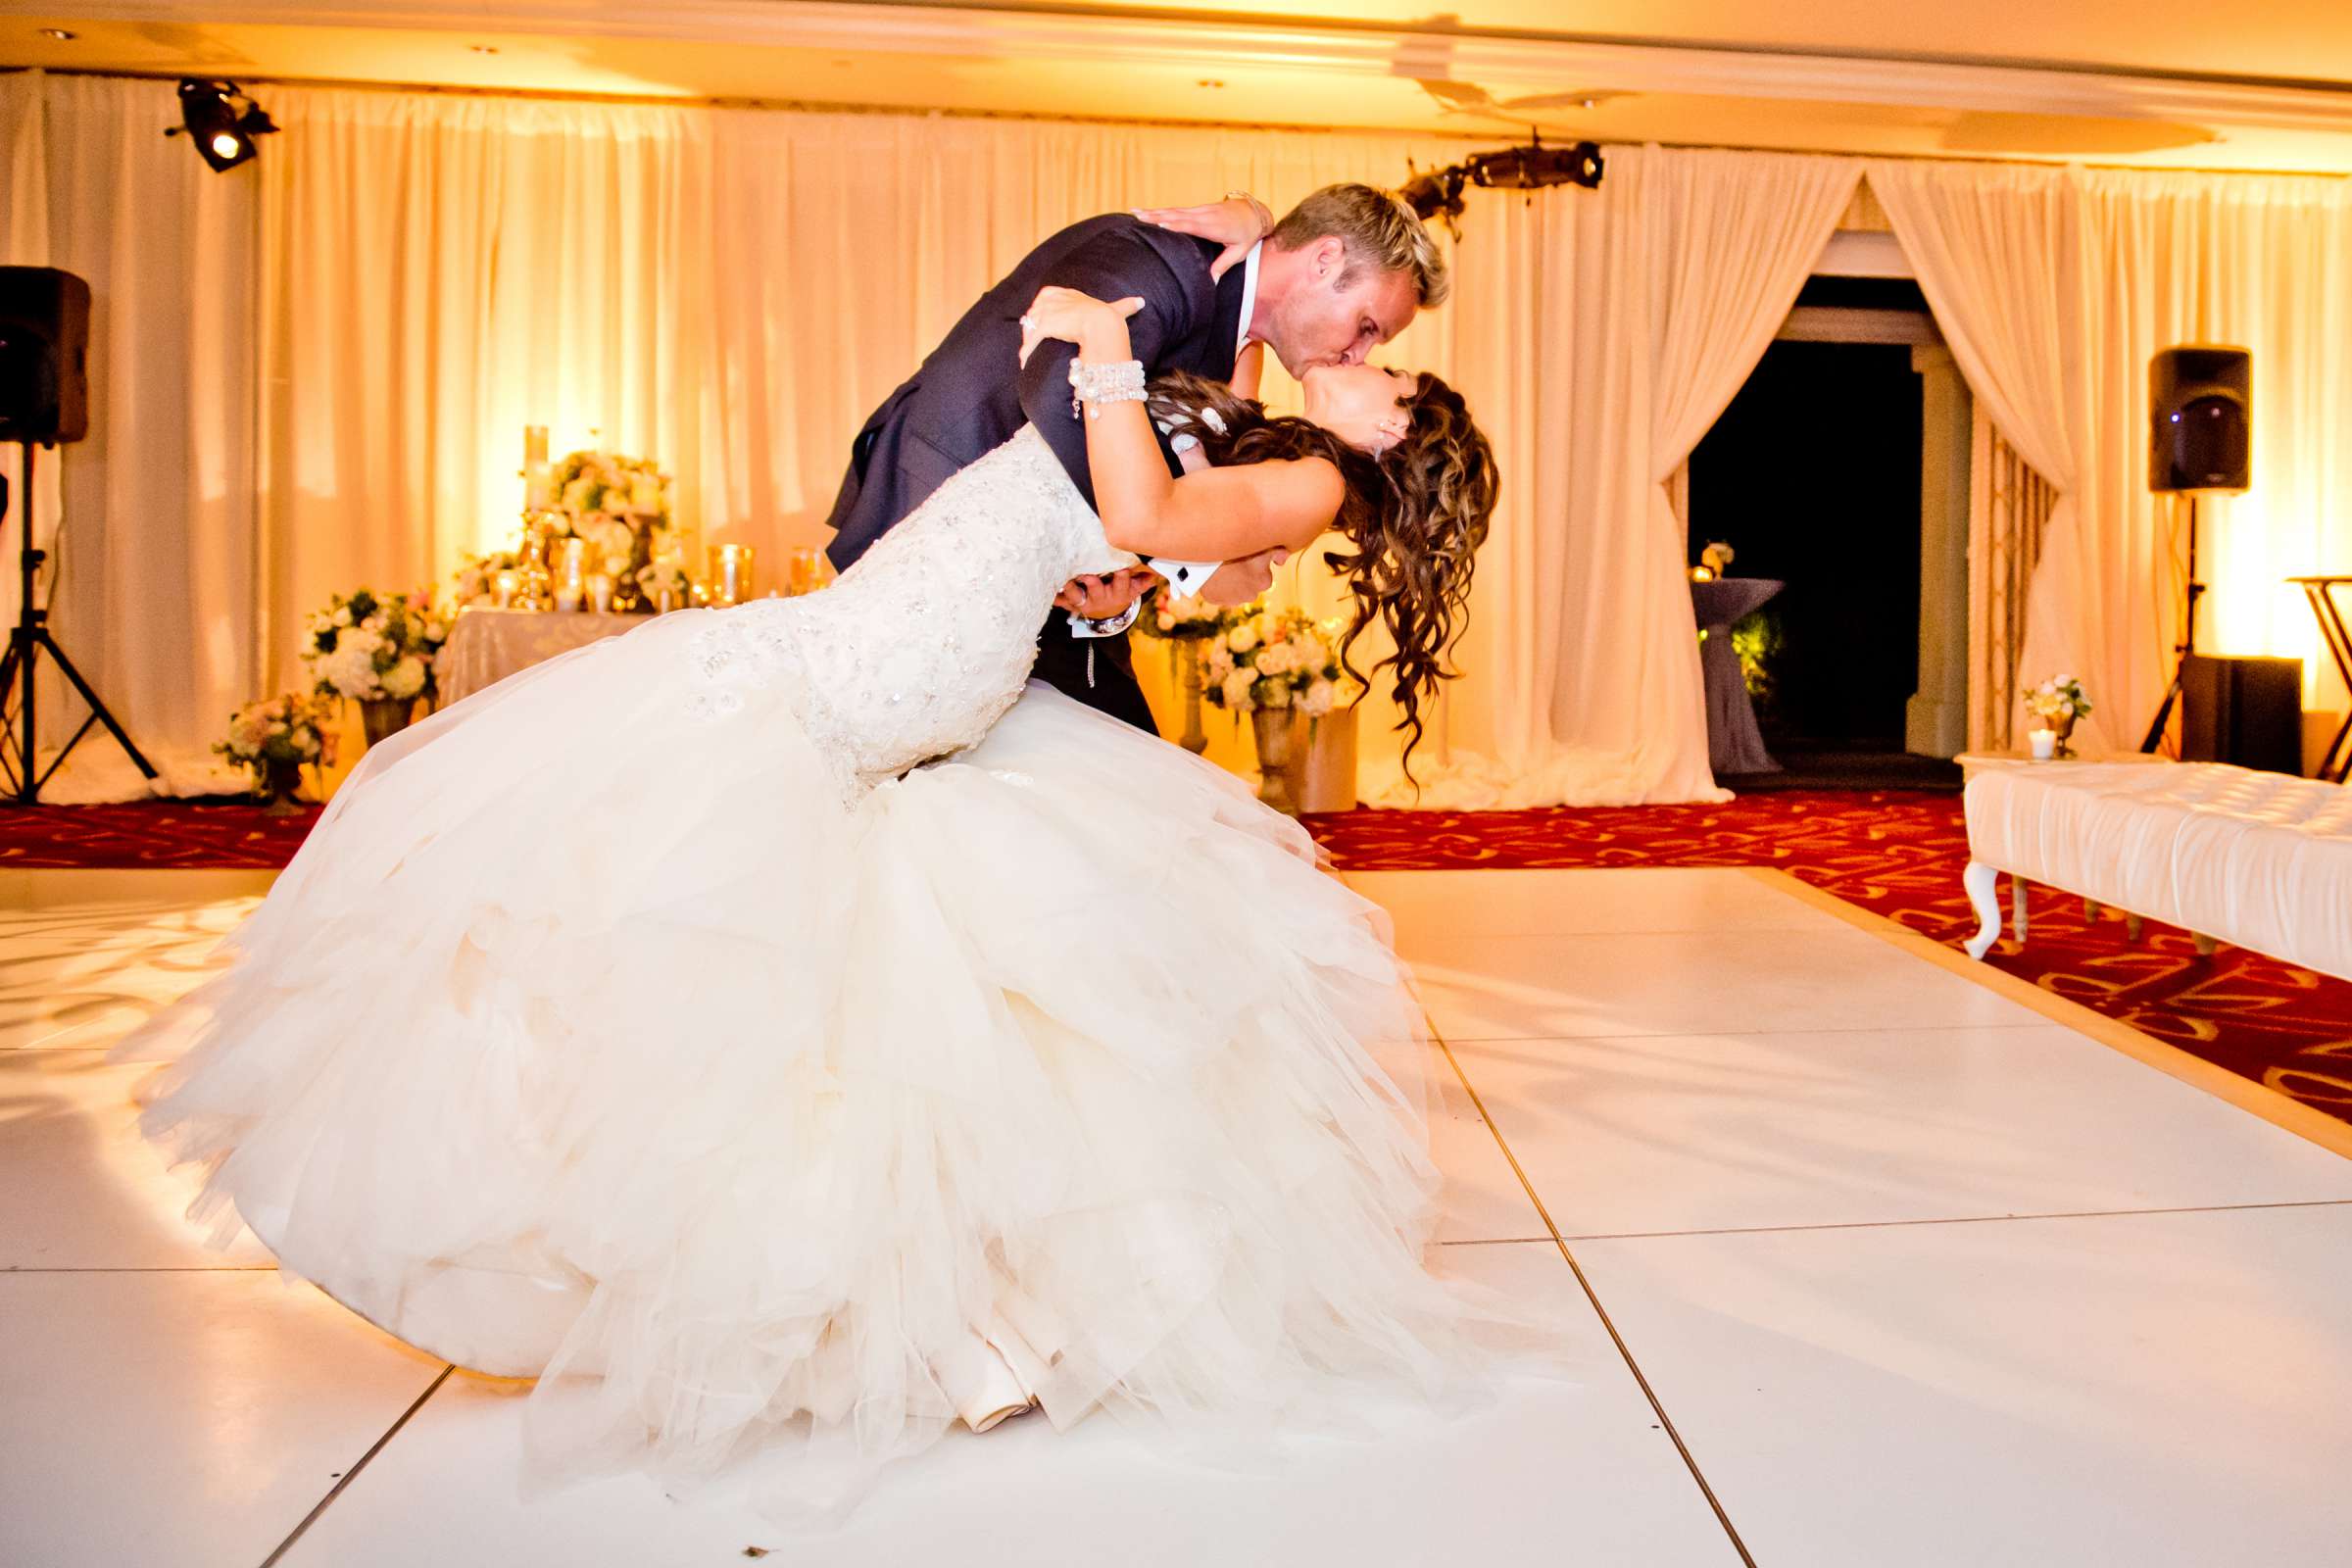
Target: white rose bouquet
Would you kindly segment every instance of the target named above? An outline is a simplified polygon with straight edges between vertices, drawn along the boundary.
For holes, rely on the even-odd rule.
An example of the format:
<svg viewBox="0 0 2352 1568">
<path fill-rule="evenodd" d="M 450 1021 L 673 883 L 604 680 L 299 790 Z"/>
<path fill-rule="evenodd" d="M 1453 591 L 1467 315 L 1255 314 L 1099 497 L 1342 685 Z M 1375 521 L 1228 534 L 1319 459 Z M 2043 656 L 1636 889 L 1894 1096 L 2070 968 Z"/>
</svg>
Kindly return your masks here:
<svg viewBox="0 0 2352 1568">
<path fill-rule="evenodd" d="M 337 737 L 332 727 L 338 705 L 333 699 L 316 694 L 290 694 L 246 705 L 231 714 L 226 739 L 216 743 L 212 750 L 254 770 L 257 793 L 268 791 L 272 770 L 286 775 L 311 761 L 331 766 L 335 759 Z"/>
<path fill-rule="evenodd" d="M 453 609 L 494 602 L 497 576 L 500 571 L 519 569 L 519 556 L 513 550 L 466 557 L 452 580 L 450 597 Z"/>
<path fill-rule="evenodd" d="M 588 542 L 597 570 L 614 576 L 626 593 L 641 582 L 641 574 L 658 553 L 658 539 L 671 524 L 671 479 L 650 460 L 578 450 L 565 456 L 551 471 L 556 504 L 549 515 L 554 537 L 578 537 Z"/>
<path fill-rule="evenodd" d="M 1203 673 L 1204 696 L 1213 706 L 1241 712 L 1297 708 L 1312 717 L 1327 714 L 1352 693 L 1335 650 L 1336 621 L 1321 625 L 1297 609 L 1278 612 L 1261 609 L 1252 613 L 1235 612 L 1226 628 L 1216 633 L 1208 650 Z"/>
<path fill-rule="evenodd" d="M 2061 672 L 2030 689 L 2025 697 L 2025 705 L 2032 713 L 2046 720 L 2078 719 L 2090 713 L 2093 705 L 2077 678 Z"/>
<path fill-rule="evenodd" d="M 666 591 L 679 606 L 687 603 L 691 588 L 690 580 L 682 565 L 674 557 L 664 556 L 638 569 L 635 579 L 647 601 L 657 600 Z"/>
<path fill-rule="evenodd" d="M 1137 620 L 1136 629 L 1140 634 L 1174 641 L 1205 640 L 1214 637 L 1232 623 L 1236 612 L 1208 603 L 1197 595 L 1180 600 L 1163 586 L 1153 589 L 1151 599 Z"/>
<path fill-rule="evenodd" d="M 334 595 L 326 609 L 310 618 L 302 660 L 319 695 L 368 701 L 409 699 L 435 691 L 433 666 L 448 635 L 448 624 L 433 612 L 428 589 L 406 595 L 384 595 L 364 587 L 349 596 Z"/>
</svg>

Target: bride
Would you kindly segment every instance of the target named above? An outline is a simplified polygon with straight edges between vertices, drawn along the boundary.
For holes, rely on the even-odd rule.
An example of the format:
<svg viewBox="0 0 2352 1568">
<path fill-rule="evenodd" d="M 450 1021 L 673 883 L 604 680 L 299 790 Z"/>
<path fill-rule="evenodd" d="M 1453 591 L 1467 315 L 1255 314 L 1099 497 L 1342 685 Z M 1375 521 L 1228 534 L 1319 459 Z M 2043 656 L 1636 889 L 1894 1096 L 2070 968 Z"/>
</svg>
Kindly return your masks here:
<svg viewBox="0 0 2352 1568">
<path fill-rule="evenodd" d="M 371 749 L 253 915 L 223 944 L 228 965 L 116 1049 L 163 1064 L 140 1082 L 141 1129 L 207 1174 L 192 1213 L 223 1243 L 245 1224 L 299 1277 L 417 1348 L 480 1373 L 537 1379 L 524 1415 L 529 1477 L 642 1466 L 674 1484 L 786 1448 L 801 1496 L 839 1500 L 888 1459 L 1034 1405 L 1061 1429 L 1088 1414 L 1281 1422 L 1365 1382 L 1435 1396 L 1470 1378 L 1497 1309 L 1424 1271 L 1436 1189 L 1415 1076 L 1426 1039 L 1380 911 L 1319 869 L 1311 839 L 1219 769 L 1026 679 L 1038 626 L 1064 582 L 1152 556 L 1224 561 L 1340 531 L 1356 636 L 1378 619 L 1397 651 L 1383 663 L 1414 736 L 1461 611 L 1497 484 L 1489 445 L 1439 379 L 1357 365 L 1308 373 L 1304 418 L 1276 418 L 1225 389 L 1185 377 L 1143 388 L 1119 305 L 1049 288 L 1024 318 L 1025 343 L 1069 338 L 1100 514 L 1087 507 L 1034 425 L 956 474 L 822 594 L 672 613 L 515 674 Z M 1152 441 L 1152 417 L 1196 436 L 1210 465 L 1173 480 Z"/>
</svg>

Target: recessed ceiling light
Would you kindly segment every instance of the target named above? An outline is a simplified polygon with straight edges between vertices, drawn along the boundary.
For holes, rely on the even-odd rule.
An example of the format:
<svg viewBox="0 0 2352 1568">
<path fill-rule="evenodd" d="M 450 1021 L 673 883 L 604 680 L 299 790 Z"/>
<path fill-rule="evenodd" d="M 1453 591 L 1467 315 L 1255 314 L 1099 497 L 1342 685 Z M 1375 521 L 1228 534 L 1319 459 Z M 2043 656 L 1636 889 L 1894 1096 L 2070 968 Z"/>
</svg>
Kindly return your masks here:
<svg viewBox="0 0 2352 1568">
<path fill-rule="evenodd" d="M 1207 78 L 1199 79 L 1198 85 L 1202 88 L 1209 89 L 1220 89 L 1225 86 L 1225 82 L 1219 79 Z"/>
<path fill-rule="evenodd" d="M 43 36 L 58 41 L 74 41 L 79 35 L 68 29 L 53 27 L 45 27 L 40 30 Z"/>
<path fill-rule="evenodd" d="M 471 52 L 482 55 L 495 55 L 499 53 L 499 49 L 495 46 L 477 44 L 469 46 Z"/>
</svg>

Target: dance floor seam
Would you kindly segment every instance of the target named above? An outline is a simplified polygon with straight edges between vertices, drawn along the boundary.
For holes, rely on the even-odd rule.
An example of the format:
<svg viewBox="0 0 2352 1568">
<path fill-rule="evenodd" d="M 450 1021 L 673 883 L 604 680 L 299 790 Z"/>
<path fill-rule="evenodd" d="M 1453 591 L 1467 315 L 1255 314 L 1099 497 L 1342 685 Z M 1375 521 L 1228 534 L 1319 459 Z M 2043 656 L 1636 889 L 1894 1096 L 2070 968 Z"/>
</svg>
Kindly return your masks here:
<svg viewBox="0 0 2352 1568">
<path fill-rule="evenodd" d="M 1425 1020 L 1447 1062 L 1544 1224 L 1549 1239 L 1567 1264 L 1610 1341 L 1704 1499 L 1745 1568 L 1755 1568 L 1755 1563 L 1737 1528 L 1675 1423 L 1551 1215 L 1498 1123 L 1488 1112 L 1484 1102 L 1435 1019 L 1425 1013 Z"/>
<path fill-rule="evenodd" d="M 261 1563 L 260 1568 L 274 1568 L 342 1493 L 354 1483 L 375 1457 L 443 1386 L 457 1369 L 445 1363 L 434 1380 L 335 1482 L 333 1486 Z"/>
</svg>

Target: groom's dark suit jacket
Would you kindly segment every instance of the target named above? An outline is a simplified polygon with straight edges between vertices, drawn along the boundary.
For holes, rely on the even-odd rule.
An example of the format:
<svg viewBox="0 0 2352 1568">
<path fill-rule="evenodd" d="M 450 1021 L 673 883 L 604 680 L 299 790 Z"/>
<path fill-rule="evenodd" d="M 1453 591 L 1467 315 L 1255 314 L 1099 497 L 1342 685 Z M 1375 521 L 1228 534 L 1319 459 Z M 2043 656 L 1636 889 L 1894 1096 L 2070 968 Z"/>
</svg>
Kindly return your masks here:
<svg viewBox="0 0 2352 1568">
<path fill-rule="evenodd" d="M 1072 416 L 1068 368 L 1076 349 L 1066 342 L 1047 342 L 1020 368 L 1018 318 L 1047 284 L 1064 286 L 1106 301 L 1136 296 L 1147 303 L 1128 323 L 1133 349 L 1149 376 L 1179 368 L 1225 381 L 1234 371 L 1244 279 L 1240 265 L 1212 284 L 1208 271 L 1219 246 L 1115 214 L 1085 220 L 1048 239 L 966 312 L 910 378 L 891 394 L 860 429 L 830 520 L 837 535 L 827 554 L 844 570 L 956 471 L 1012 436 L 1026 421 L 1035 421 L 1091 506 L 1094 497 L 1082 420 Z M 1125 636 L 1094 640 L 1093 684 L 1089 683 L 1088 640 L 1073 639 L 1057 610 L 1041 630 L 1037 675 L 1074 698 L 1151 731 L 1154 726 L 1133 674 Z"/>
</svg>

